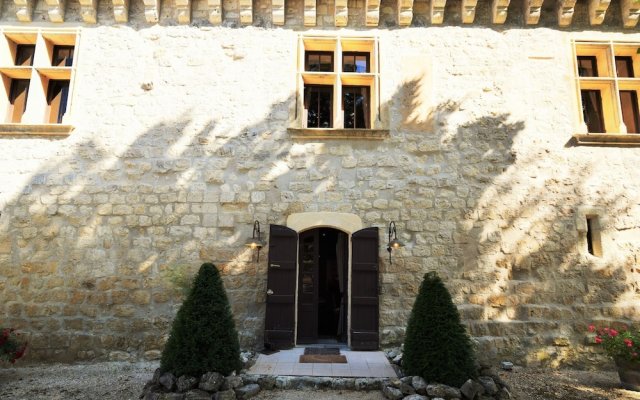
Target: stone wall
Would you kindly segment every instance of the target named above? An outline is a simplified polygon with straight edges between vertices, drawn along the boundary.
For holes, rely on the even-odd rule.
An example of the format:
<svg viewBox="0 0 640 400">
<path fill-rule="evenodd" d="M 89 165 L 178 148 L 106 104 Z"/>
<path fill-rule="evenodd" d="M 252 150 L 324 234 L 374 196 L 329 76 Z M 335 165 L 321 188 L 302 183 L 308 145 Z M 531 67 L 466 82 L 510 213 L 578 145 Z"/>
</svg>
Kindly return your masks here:
<svg viewBox="0 0 640 400">
<path fill-rule="evenodd" d="M 392 265 L 381 246 L 381 337 L 384 345 L 401 342 L 406 321 L 423 274 L 434 269 L 444 278 L 470 330 L 485 355 L 553 365 L 584 363 L 596 357 L 594 349 L 583 344 L 587 324 L 593 321 L 632 323 L 640 315 L 640 148 L 575 146 L 570 137 L 579 127 L 570 38 L 640 40 L 640 34 L 589 32 L 576 34 L 546 28 L 497 30 L 481 25 L 368 30 L 380 38 L 382 111 L 389 120 L 390 137 L 384 140 L 293 140 L 287 131 L 295 107 L 296 30 L 288 29 L 214 27 L 194 25 L 170 26 L 171 5 L 162 8 L 168 23 L 152 26 L 142 24 L 141 5 L 133 1 L 130 25 L 110 25 L 109 3 L 100 2 L 99 26 L 82 28 L 70 119 L 75 129 L 67 139 L 0 137 L 0 306 L 5 323 L 29 334 L 32 360 L 55 360 L 157 358 L 182 296 L 171 282 L 171 270 L 194 272 L 202 261 L 212 261 L 221 268 L 244 347 L 262 345 L 267 258 L 264 250 L 259 259 L 243 245 L 254 222 L 283 224 L 291 213 L 314 211 L 348 212 L 360 216 L 366 226 L 378 226 L 384 244 L 388 222 L 394 220 L 406 247 L 394 253 Z M 605 256 L 587 255 L 585 234 L 578 231 L 585 209 L 600 211 Z M 11 21 L 12 3 L 5 2 L 3 19 Z M 69 3 L 67 21 L 80 20 Z M 384 2 L 382 15 L 394 13 Z"/>
</svg>

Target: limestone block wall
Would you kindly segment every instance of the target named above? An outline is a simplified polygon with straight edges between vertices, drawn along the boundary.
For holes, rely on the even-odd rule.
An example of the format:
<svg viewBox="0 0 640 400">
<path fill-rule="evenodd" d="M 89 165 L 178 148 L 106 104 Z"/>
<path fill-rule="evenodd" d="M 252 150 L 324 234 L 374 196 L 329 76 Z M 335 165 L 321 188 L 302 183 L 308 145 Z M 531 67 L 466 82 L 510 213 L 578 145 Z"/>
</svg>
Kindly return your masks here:
<svg viewBox="0 0 640 400">
<path fill-rule="evenodd" d="M 251 234 L 253 222 L 284 224 L 289 214 L 310 211 L 348 212 L 360 216 L 366 226 L 378 226 L 384 244 L 388 222 L 394 220 L 406 247 L 395 253 L 392 265 L 381 246 L 381 337 L 384 345 L 399 343 L 423 274 L 434 269 L 445 279 L 469 329 L 485 355 L 532 363 L 583 364 L 597 357 L 593 348 L 584 344 L 584 332 L 591 321 L 634 323 L 640 316 L 640 147 L 575 146 L 570 137 L 577 130 L 578 109 L 573 77 L 571 38 L 640 40 L 640 34 L 596 32 L 573 33 L 545 28 L 495 30 L 481 25 L 367 30 L 380 37 L 381 107 L 389 121 L 390 137 L 383 140 L 293 140 L 287 130 L 295 111 L 297 30 L 255 27 L 146 25 L 135 22 L 139 5 L 132 3 L 133 23 L 126 25 L 101 24 L 81 29 L 70 121 L 76 127 L 68 138 L 0 137 L 0 301 L 2 321 L 29 334 L 32 361 L 157 358 L 182 296 L 171 281 L 172 270 L 194 272 L 202 262 L 213 261 L 221 269 L 244 347 L 262 345 L 267 258 L 263 250 L 259 263 L 243 243 Z M 596 209 L 602 226 L 603 257 L 589 256 L 581 224 Z M 101 1 L 99 18 L 108 21 L 110 9 Z M 170 20 L 170 6 L 161 11 Z"/>
</svg>

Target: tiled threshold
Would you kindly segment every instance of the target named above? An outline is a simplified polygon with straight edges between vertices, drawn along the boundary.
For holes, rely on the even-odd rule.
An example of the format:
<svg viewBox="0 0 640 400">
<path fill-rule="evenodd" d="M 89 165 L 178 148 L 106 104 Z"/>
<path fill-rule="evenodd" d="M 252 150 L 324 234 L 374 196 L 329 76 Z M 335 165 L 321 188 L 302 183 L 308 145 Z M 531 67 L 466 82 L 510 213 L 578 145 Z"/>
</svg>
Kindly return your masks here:
<svg viewBox="0 0 640 400">
<path fill-rule="evenodd" d="M 320 377 L 362 377 L 395 378 L 397 375 L 385 356 L 383 352 L 369 352 L 353 351 L 341 349 L 340 353 L 346 357 L 347 363 L 334 364 L 324 363 L 300 363 L 299 358 L 304 352 L 304 347 L 300 347 L 287 350 L 282 350 L 270 355 L 260 354 L 256 362 L 246 374 L 261 375 L 315 376 Z"/>
</svg>

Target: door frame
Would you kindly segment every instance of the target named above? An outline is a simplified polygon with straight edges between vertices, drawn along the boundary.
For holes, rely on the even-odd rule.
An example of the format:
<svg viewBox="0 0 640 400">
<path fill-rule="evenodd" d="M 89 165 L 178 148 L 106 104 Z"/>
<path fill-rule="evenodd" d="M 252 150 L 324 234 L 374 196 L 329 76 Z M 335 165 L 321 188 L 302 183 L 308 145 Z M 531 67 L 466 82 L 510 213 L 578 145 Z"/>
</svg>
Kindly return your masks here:
<svg viewBox="0 0 640 400">
<path fill-rule="evenodd" d="M 286 226 L 299 234 L 304 231 L 319 228 L 332 228 L 341 231 L 347 235 L 347 273 L 348 286 L 347 291 L 348 295 L 347 314 L 347 346 L 351 348 L 351 330 L 352 262 L 352 248 L 351 237 L 354 232 L 363 229 L 363 224 L 361 218 L 355 214 L 330 212 L 309 212 L 305 213 L 295 213 L 290 215 L 287 219 Z M 298 305 L 299 275 L 300 271 L 299 260 L 299 237 L 296 249 L 296 280 L 294 304 L 294 346 L 297 345 L 298 317 Z"/>
</svg>

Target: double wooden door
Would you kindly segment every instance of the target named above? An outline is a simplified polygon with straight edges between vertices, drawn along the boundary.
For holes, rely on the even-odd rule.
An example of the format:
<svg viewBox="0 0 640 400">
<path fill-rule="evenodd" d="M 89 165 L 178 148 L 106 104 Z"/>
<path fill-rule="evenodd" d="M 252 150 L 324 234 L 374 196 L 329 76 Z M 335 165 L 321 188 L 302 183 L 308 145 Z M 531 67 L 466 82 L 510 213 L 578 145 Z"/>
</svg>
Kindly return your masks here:
<svg viewBox="0 0 640 400">
<path fill-rule="evenodd" d="M 265 346 L 272 348 L 290 348 L 296 343 L 295 331 L 296 325 L 296 276 L 298 276 L 298 289 L 297 342 L 301 344 L 317 341 L 318 331 L 318 270 L 317 265 L 320 249 L 318 245 L 318 229 L 299 234 L 284 226 L 270 225 L 265 328 Z M 378 320 L 379 312 L 378 289 L 378 228 L 366 228 L 351 234 L 351 279 L 347 281 L 351 291 L 350 319 L 350 326 L 351 348 L 357 350 L 375 350 L 379 348 Z M 345 313 L 349 310 L 344 296 Z"/>
</svg>

